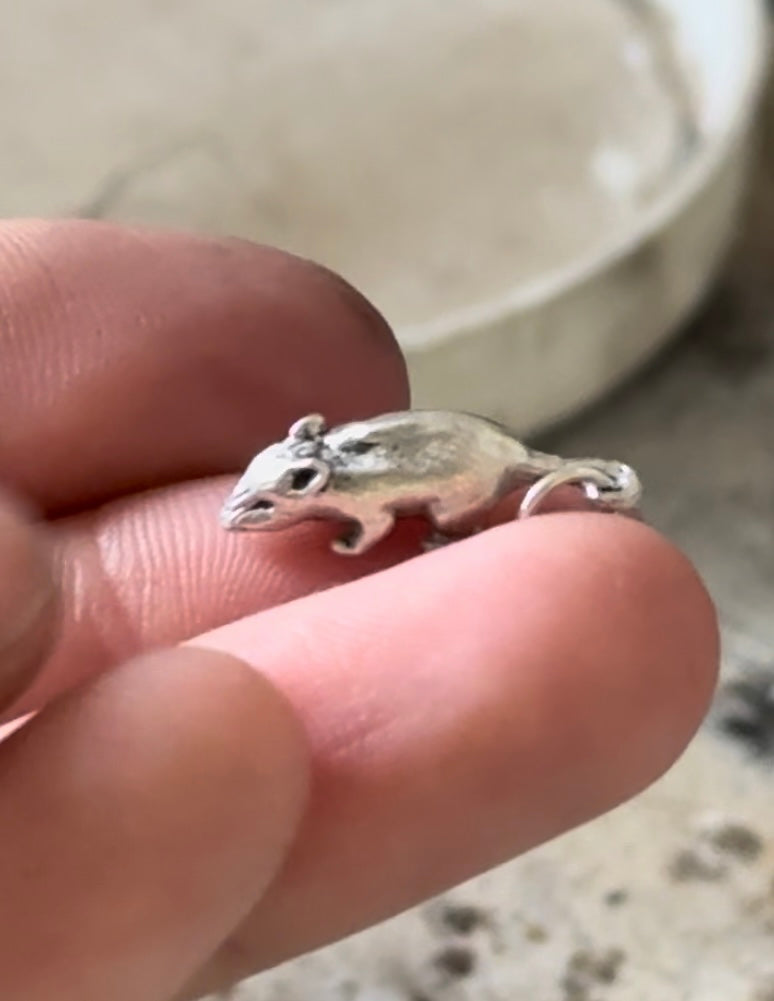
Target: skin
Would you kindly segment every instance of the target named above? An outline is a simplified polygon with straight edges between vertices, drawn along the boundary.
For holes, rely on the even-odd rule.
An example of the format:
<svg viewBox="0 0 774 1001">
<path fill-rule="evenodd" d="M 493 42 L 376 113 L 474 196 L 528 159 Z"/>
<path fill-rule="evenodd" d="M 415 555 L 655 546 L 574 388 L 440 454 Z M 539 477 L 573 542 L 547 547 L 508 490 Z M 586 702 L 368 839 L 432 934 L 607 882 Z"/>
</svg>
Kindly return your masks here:
<svg viewBox="0 0 774 1001">
<path fill-rule="evenodd" d="M 218 526 L 219 506 L 248 460 L 304 412 L 321 411 L 337 422 L 408 406 L 405 367 L 386 323 L 356 292 L 316 266 L 250 245 L 77 222 L 13 222 L 0 225 L 0 695 L 8 723 L 0 749 L 0 968 L 4 995 L 32 1001 L 159 1001 L 194 996 L 391 915 L 611 808 L 646 787 L 679 756 L 706 712 L 717 672 L 715 611 L 692 567 L 671 545 L 642 523 L 590 513 L 555 513 L 497 527 L 440 551 L 418 556 L 421 529 L 409 521 L 363 559 L 345 560 L 328 551 L 334 527 L 316 523 L 274 535 L 231 535 Z"/>
</svg>

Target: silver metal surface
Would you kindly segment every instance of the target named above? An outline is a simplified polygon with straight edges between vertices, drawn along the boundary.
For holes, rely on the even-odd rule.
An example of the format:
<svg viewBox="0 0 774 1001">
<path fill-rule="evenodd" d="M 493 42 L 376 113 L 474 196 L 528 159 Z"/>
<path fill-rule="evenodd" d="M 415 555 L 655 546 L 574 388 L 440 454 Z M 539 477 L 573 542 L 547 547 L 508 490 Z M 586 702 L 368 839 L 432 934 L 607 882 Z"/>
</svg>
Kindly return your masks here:
<svg viewBox="0 0 774 1001">
<path fill-rule="evenodd" d="M 474 531 L 483 516 L 499 502 L 525 488 L 529 488 L 517 515 L 521 518 L 533 515 L 555 488 L 570 483 L 578 484 L 599 510 L 627 512 L 637 509 L 642 491 L 639 480 L 633 469 L 619 462 L 596 459 L 565 459 L 529 448 L 501 426 L 481 417 L 456 412 L 415 410 L 393 413 L 328 429 L 321 415 L 310 415 L 294 423 L 285 439 L 266 448 L 253 459 L 222 508 L 221 525 L 231 531 L 277 531 L 308 520 L 334 520 L 346 523 L 346 532 L 331 544 L 336 553 L 362 555 L 390 532 L 398 516 L 425 515 L 435 533 L 459 534 L 461 526 Z"/>
</svg>

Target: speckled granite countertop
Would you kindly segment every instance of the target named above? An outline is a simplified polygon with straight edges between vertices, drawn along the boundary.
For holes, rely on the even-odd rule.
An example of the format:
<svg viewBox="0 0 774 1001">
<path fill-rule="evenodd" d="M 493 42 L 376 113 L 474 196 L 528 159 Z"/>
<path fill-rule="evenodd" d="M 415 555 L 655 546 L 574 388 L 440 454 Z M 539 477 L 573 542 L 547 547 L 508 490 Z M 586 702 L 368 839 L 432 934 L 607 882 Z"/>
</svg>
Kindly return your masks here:
<svg viewBox="0 0 774 1001">
<path fill-rule="evenodd" d="M 774 439 L 774 92 L 764 109 L 762 153 L 743 230 L 713 296 L 683 341 L 607 404 L 544 443 L 562 452 L 625 455 L 642 471 L 648 490 L 648 518 L 687 550 L 705 576 L 720 607 L 725 633 L 724 675 L 712 717 L 681 763 L 646 795 L 597 822 L 372 931 L 243 984 L 233 996 L 241 1001 L 668 1001 L 774 1001 Z"/>
</svg>

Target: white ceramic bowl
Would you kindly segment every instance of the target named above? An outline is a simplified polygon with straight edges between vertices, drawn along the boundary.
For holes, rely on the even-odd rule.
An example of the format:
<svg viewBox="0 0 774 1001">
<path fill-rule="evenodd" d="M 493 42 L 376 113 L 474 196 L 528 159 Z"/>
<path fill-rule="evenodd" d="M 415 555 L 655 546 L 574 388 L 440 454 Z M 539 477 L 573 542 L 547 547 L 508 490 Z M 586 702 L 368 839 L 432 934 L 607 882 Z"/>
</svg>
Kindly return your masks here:
<svg viewBox="0 0 774 1001">
<path fill-rule="evenodd" d="M 78 0 L 68 3 L 68 31 L 57 31 L 57 0 L 29 0 L 0 44 L 3 79 L 0 176 L 0 216 L 82 214 L 232 234 L 285 247 L 328 264 L 363 288 L 392 321 L 409 357 L 415 404 L 472 410 L 494 416 L 522 432 L 533 432 L 577 411 L 631 372 L 676 330 L 707 287 L 732 232 L 746 175 L 751 119 L 764 63 L 766 29 L 761 0 L 474 0 L 222 0 L 213 19 L 211 0 L 190 0 L 184 5 L 141 0 L 121 8 Z M 663 157 L 670 131 L 637 114 L 638 100 L 620 102 L 598 67 L 622 80 L 627 53 L 604 35 L 612 20 L 644 16 L 659 9 L 699 95 L 691 113 L 697 139 L 680 169 L 612 227 L 593 191 L 596 150 L 601 147 L 603 174 L 614 183 Z M 607 48 L 590 51 L 575 39 L 596 18 Z M 583 98 L 590 78 L 605 108 L 591 124 L 574 119 L 596 103 Z M 615 151 L 631 131 L 638 132 L 628 160 Z M 584 201 L 571 194 L 579 176 L 586 185 Z"/>
<path fill-rule="evenodd" d="M 766 62 L 767 23 L 761 2 L 753 0 L 657 0 L 680 56 L 697 83 L 698 107 L 694 110 L 699 136 L 689 160 L 629 230 L 610 245 L 595 248 L 566 266 L 529 283 L 515 285 L 496 298 L 398 331 L 409 358 L 415 405 L 462 409 L 489 415 L 524 433 L 533 433 L 566 418 L 607 392 L 651 356 L 675 332 L 706 291 L 734 231 L 748 167 L 753 115 Z"/>
</svg>

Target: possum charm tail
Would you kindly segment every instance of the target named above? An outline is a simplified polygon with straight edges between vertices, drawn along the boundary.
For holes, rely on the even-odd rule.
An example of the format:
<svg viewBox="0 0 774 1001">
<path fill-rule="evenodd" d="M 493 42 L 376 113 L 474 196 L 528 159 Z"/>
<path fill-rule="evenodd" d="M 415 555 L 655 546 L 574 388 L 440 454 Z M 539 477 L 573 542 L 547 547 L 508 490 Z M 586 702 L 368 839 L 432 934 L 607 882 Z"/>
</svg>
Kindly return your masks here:
<svg viewBox="0 0 774 1001">
<path fill-rule="evenodd" d="M 580 489 L 595 510 L 637 515 L 642 489 L 634 469 L 622 463 L 597 459 L 564 459 L 528 448 L 505 428 L 485 418 L 462 413 L 416 410 L 388 414 L 330 428 L 321 415 L 309 415 L 293 424 L 285 439 L 263 449 L 251 462 L 221 508 L 221 526 L 230 531 L 278 531 L 309 520 L 332 520 L 345 526 L 333 545 L 335 552 L 355 556 L 364 553 L 390 533 L 397 517 L 424 516 L 431 526 L 430 546 L 440 539 L 457 537 L 461 527 L 481 525 L 486 514 L 508 497 L 523 494 L 517 516 L 520 520 L 535 515 L 555 490 L 572 485 Z"/>
<path fill-rule="evenodd" d="M 633 469 L 623 463 L 588 460 L 566 460 L 554 471 L 540 478 L 529 488 L 519 507 L 517 518 L 522 520 L 537 513 L 539 508 L 552 492 L 562 486 L 572 485 L 580 487 L 588 501 L 601 511 L 614 512 L 639 516 L 639 505 L 642 493 L 640 481 Z"/>
</svg>

